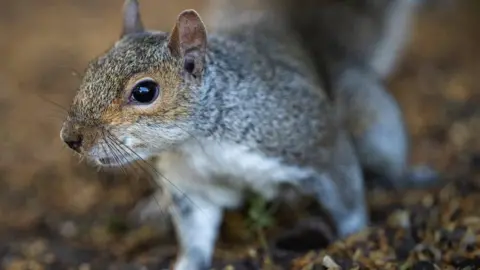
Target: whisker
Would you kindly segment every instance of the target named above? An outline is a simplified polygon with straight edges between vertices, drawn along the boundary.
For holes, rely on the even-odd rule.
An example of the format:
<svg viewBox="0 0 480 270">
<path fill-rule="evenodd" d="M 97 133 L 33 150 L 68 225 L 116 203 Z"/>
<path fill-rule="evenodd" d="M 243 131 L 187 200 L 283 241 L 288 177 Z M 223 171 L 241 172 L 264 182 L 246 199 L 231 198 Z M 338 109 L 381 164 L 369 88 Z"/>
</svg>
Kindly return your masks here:
<svg viewBox="0 0 480 270">
<path fill-rule="evenodd" d="M 122 154 L 121 149 L 118 149 L 115 144 L 109 141 L 107 136 L 105 134 L 104 130 L 102 130 L 102 134 L 105 139 L 104 140 L 107 145 L 108 149 L 111 151 L 113 155 L 115 160 L 120 164 L 121 162 L 120 158 L 121 158 L 125 159 Z M 128 168 L 122 165 L 120 167 L 124 174 L 127 175 L 128 175 L 127 168 L 128 170 Z M 105 154 L 107 155 L 106 151 Z"/>
<path fill-rule="evenodd" d="M 122 155 L 124 156 L 126 155 L 130 155 L 115 139 L 110 136 L 106 135 L 106 137 L 111 145 L 117 149 L 118 152 L 123 153 Z M 145 168 L 136 163 L 132 162 L 133 163 L 126 163 L 128 164 L 132 164 L 130 165 L 132 169 L 135 169 L 134 165 L 136 165 L 136 168 L 140 169 L 143 172 L 148 174 L 149 175 L 152 173 Z M 154 183 L 158 185 L 158 183 L 154 182 Z M 124 158 L 125 160 L 127 159 L 125 158 Z"/>
<path fill-rule="evenodd" d="M 112 155 L 115 161 L 118 162 L 117 154 L 115 152 L 109 144 L 107 138 L 106 140 L 102 130 L 102 134 L 104 138 L 105 145 L 100 143 L 101 148 L 105 156 L 109 156 Z M 120 170 L 125 173 L 124 170 L 125 169 L 121 166 L 120 165 Z M 108 152 L 107 150 L 108 148 Z"/>
<path fill-rule="evenodd" d="M 38 93 L 36 93 L 38 97 L 44 101 L 53 105 L 57 108 L 66 113 L 67 111 L 68 113 L 68 108 L 67 108 L 64 106 L 52 100 L 48 99 L 47 98 L 43 96 Z"/>
<path fill-rule="evenodd" d="M 65 116 L 63 115 L 49 115 L 45 117 L 45 120 L 49 120 L 46 122 L 50 123 L 52 123 L 61 124 L 64 120 L 65 122 Z"/>
<path fill-rule="evenodd" d="M 112 144 L 116 146 L 119 150 L 119 151 L 124 152 L 124 153 L 129 155 L 133 154 L 134 155 L 143 162 L 147 165 L 153 170 L 155 170 L 155 168 L 142 158 L 135 152 L 131 149 L 122 143 L 111 134 L 107 131 L 106 130 L 107 134 L 105 136 L 109 139 Z M 147 170 L 148 169 L 141 166 L 139 165 L 141 164 L 135 164 L 141 167 L 139 168 L 146 173 L 150 175 L 151 171 Z M 159 175 L 161 175 L 160 172 Z M 156 183 L 157 185 L 159 184 L 157 183 Z"/>
<path fill-rule="evenodd" d="M 134 162 L 132 163 L 127 163 L 128 168 L 130 168 L 135 171 L 136 171 L 136 168 L 140 169 L 140 171 L 144 172 L 148 175 L 150 176 L 151 175 L 149 171 L 145 168 L 142 167 L 141 164 L 139 164 Z M 166 210 L 162 205 L 158 199 L 156 195 L 156 193 L 155 193 L 152 195 L 155 202 L 159 208 L 160 211 L 162 215 L 166 215 L 168 214 Z M 153 179 L 148 178 L 150 182 L 153 182 L 153 184 L 158 186 L 158 188 L 162 188 L 162 187 L 158 185 L 159 184 L 154 181 L 151 180 Z M 116 148 L 120 146 L 114 144 L 116 143 L 111 141 L 109 142 L 113 145 L 111 146 Z M 121 150 L 116 150 L 119 151 L 123 151 Z"/>
<path fill-rule="evenodd" d="M 153 166 L 139 155 L 132 149 L 128 146 L 121 142 L 115 137 L 107 130 L 106 129 L 107 137 L 108 137 L 120 147 L 125 150 L 126 148 L 127 152 L 132 154 L 137 157 L 139 161 L 140 161 L 145 165 L 149 167 L 155 174 L 159 176 L 163 179 L 166 180 L 169 185 L 170 185 L 183 195 L 185 195 L 185 198 L 191 202 L 194 206 L 198 207 L 182 190 L 171 181 L 162 174 Z"/>
<path fill-rule="evenodd" d="M 123 159 L 123 161 L 127 161 L 124 154 L 120 148 L 108 137 L 105 135 L 105 131 L 103 129 L 102 131 L 102 135 L 103 133 L 104 140 L 108 148 L 113 155 L 114 159 L 120 164 L 121 163 L 121 159 Z M 120 169 L 121 169 L 125 176 L 130 176 L 129 171 L 133 171 L 133 175 L 137 175 L 135 167 L 131 165 L 127 162 L 125 162 L 125 164 L 120 165 Z M 127 180 L 127 182 L 131 189 L 132 191 L 134 188 L 131 182 Z"/>
<path fill-rule="evenodd" d="M 107 138 L 103 129 L 102 128 L 101 133 L 103 138 L 106 145 L 106 149 L 102 143 L 101 147 L 105 155 L 108 156 L 112 155 L 116 162 L 121 163 L 120 160 L 124 156 L 121 151 L 121 150 L 116 147 L 116 145 Z M 133 174 L 136 175 L 135 173 L 135 169 L 127 164 L 128 165 L 119 165 L 120 169 L 124 175 L 128 177 L 128 176 L 132 174 L 129 174 L 129 170 L 131 169 L 133 170 Z M 127 180 L 127 182 L 131 189 L 132 190 L 134 189 L 131 182 Z M 108 148 L 109 152 L 106 152 Z"/>
<path fill-rule="evenodd" d="M 166 216 L 168 215 L 168 205 L 169 207 L 168 203 L 164 206 L 166 207 L 162 206 L 162 205 L 157 197 L 158 192 L 155 192 L 152 196 L 154 199 L 156 203 L 159 207 L 161 213 Z M 164 194 L 164 191 L 163 192 Z"/>
<path fill-rule="evenodd" d="M 120 152 L 123 150 L 117 148 L 120 147 L 114 140 L 115 139 L 111 137 L 113 136 L 105 136 L 105 140 L 107 144 L 111 145 L 113 148 L 117 149 L 116 151 Z M 166 209 L 161 209 L 163 208 L 156 196 L 156 193 L 154 193 L 153 196 L 153 198 L 158 206 L 160 207 L 160 210 L 164 215 L 168 213 L 166 213 Z M 135 169 L 133 166 L 133 164 L 134 164 L 140 167 L 140 171 L 141 170 L 149 175 L 151 173 L 144 168 L 139 165 L 141 164 L 133 163 L 129 166 L 130 168 Z M 155 185 L 157 185 L 159 184 L 154 181 L 153 181 Z"/>
</svg>

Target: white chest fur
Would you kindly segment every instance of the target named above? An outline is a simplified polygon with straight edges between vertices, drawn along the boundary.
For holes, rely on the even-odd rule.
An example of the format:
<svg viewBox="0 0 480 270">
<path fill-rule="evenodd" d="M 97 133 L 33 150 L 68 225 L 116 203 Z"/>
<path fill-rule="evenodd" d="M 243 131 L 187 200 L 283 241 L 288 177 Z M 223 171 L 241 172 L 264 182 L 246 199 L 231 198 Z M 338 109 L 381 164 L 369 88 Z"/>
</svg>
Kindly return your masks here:
<svg viewBox="0 0 480 270">
<path fill-rule="evenodd" d="M 242 201 L 244 192 L 250 190 L 260 193 L 267 198 L 272 198 L 277 194 L 279 183 L 288 183 L 300 178 L 309 176 L 310 170 L 284 164 L 279 158 L 271 158 L 266 156 L 259 151 L 240 145 L 231 143 L 207 141 L 200 142 L 196 141 L 185 145 L 180 149 L 162 154 L 157 164 L 158 169 L 163 175 L 158 180 L 169 189 L 183 192 L 188 195 L 197 194 L 209 199 L 216 204 L 226 207 L 236 207 Z"/>
</svg>

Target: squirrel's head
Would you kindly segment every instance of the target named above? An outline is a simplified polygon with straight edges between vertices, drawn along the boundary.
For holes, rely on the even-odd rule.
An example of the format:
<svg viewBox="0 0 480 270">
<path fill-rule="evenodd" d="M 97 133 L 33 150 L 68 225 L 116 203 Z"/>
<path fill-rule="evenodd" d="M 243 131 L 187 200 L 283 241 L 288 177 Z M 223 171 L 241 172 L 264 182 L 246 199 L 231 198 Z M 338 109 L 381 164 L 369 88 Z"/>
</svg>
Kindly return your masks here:
<svg viewBox="0 0 480 270">
<path fill-rule="evenodd" d="M 137 0 L 126 0 L 123 11 L 123 30 L 119 41 L 104 54 L 90 62 L 60 134 L 63 141 L 72 149 L 101 165 L 110 166 L 118 166 L 135 160 L 148 158 L 168 148 L 191 138 L 195 109 L 199 101 L 206 56 L 207 36 L 204 24 L 198 14 L 193 10 L 185 10 L 178 17 L 171 33 L 145 31 L 140 18 Z"/>
</svg>

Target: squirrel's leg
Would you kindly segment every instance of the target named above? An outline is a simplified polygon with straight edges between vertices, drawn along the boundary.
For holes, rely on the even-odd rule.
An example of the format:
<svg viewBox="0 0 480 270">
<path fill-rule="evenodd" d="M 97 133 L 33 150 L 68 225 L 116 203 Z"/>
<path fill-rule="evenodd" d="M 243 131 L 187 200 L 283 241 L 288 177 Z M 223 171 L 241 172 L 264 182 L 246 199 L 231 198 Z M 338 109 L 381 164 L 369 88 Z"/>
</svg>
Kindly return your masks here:
<svg viewBox="0 0 480 270">
<path fill-rule="evenodd" d="M 214 200 L 220 197 L 231 203 L 235 196 L 227 196 L 209 186 L 207 181 L 192 168 L 188 164 L 182 154 L 168 152 L 161 155 L 156 164 L 156 167 L 160 173 L 156 179 L 162 187 L 164 187 L 170 197 L 169 211 L 176 236 L 178 245 L 178 255 L 176 259 L 174 270 L 205 270 L 209 269 L 211 264 L 219 228 L 223 215 L 224 204 Z"/>
<path fill-rule="evenodd" d="M 374 179 L 366 179 L 373 181 L 377 185 L 393 188 L 418 187 L 427 186 L 436 183 L 436 173 L 432 170 L 409 170 L 407 162 L 409 145 L 406 127 L 400 107 L 394 98 L 385 88 L 382 81 L 374 74 L 361 68 L 352 68 L 344 71 L 334 84 L 338 106 L 342 108 L 348 129 L 351 134 L 358 157 L 365 171 L 374 175 Z"/>
<path fill-rule="evenodd" d="M 323 171 L 320 167 L 317 172 L 299 181 L 300 187 L 306 194 L 315 196 L 320 205 L 326 210 L 332 219 L 336 228 L 338 236 L 342 238 L 359 231 L 365 228 L 368 224 L 368 217 L 363 177 L 362 172 L 354 151 L 353 147 L 349 141 L 347 136 L 344 132 L 340 132 L 338 136 L 334 154 L 332 157 L 332 163 L 329 171 Z"/>
<path fill-rule="evenodd" d="M 364 195 L 353 190 L 348 199 L 344 191 L 349 189 L 348 187 L 336 186 L 334 183 L 333 177 L 318 174 L 302 180 L 301 184 L 305 191 L 305 193 L 315 196 L 320 204 L 327 212 L 330 216 L 334 224 L 338 237 L 343 238 L 351 234 L 356 233 L 365 228 L 368 224 L 368 217 Z M 353 206 L 350 202 L 354 202 Z"/>
<path fill-rule="evenodd" d="M 175 270 L 206 270 L 210 268 L 219 227 L 222 219 L 223 213 L 222 208 L 199 196 L 191 195 L 173 194 L 172 199 L 171 213 L 180 249 L 175 265 Z"/>
</svg>

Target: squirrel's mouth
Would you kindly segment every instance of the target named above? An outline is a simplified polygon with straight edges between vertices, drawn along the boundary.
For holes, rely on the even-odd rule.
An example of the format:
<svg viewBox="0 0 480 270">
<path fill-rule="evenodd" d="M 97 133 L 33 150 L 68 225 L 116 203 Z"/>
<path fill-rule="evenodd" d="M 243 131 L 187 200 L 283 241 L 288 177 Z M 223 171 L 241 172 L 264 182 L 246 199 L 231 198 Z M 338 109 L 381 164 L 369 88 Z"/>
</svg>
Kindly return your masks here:
<svg viewBox="0 0 480 270">
<path fill-rule="evenodd" d="M 117 167 L 125 165 L 135 161 L 136 159 L 132 157 L 126 156 L 117 156 L 113 157 L 106 157 L 96 158 L 95 160 L 98 165 L 106 167 Z"/>
<path fill-rule="evenodd" d="M 96 163 L 96 165 L 103 167 L 121 167 L 135 162 L 144 160 L 149 159 L 150 155 L 149 153 L 140 149 L 136 148 L 135 152 L 132 150 L 128 152 L 112 151 L 103 151 L 99 154 L 97 151 L 93 151 L 88 154 L 89 160 L 90 160 Z"/>
</svg>

